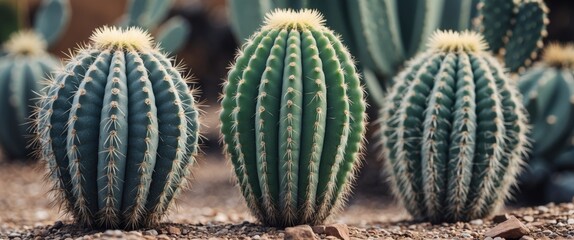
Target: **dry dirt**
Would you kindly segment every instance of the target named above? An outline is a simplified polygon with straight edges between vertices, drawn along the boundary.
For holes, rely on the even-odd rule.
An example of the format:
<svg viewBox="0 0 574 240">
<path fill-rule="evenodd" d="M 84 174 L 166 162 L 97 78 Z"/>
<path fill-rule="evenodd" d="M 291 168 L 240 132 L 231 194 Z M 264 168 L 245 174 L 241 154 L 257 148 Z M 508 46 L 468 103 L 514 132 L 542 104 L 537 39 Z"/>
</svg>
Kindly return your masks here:
<svg viewBox="0 0 574 240">
<path fill-rule="evenodd" d="M 49 187 L 43 180 L 41 167 L 28 165 L 0 163 L 0 239 L 180 239 L 272 239 L 285 237 L 285 233 L 283 229 L 269 228 L 258 225 L 248 212 L 238 190 L 232 183 L 231 169 L 224 161 L 217 159 L 201 159 L 194 172 L 194 183 L 191 189 L 180 196 L 177 207 L 159 228 L 151 229 L 144 229 L 129 232 L 116 230 L 100 231 L 79 228 L 73 225 L 71 219 L 59 213 L 57 208 L 51 207 L 51 199 L 45 195 Z M 375 194 L 359 193 L 350 202 L 345 211 L 334 217 L 331 223 L 342 223 L 348 225 L 351 239 L 424 239 L 432 238 L 447 239 L 484 239 L 484 233 L 495 225 L 490 219 L 476 220 L 469 223 L 460 223 L 432 225 L 428 223 L 410 221 L 408 215 L 387 197 Z M 574 238 L 574 203 L 516 209 L 507 213 L 521 220 L 530 230 L 529 236 L 535 239 Z M 322 238 L 327 236 L 317 235 Z"/>
</svg>

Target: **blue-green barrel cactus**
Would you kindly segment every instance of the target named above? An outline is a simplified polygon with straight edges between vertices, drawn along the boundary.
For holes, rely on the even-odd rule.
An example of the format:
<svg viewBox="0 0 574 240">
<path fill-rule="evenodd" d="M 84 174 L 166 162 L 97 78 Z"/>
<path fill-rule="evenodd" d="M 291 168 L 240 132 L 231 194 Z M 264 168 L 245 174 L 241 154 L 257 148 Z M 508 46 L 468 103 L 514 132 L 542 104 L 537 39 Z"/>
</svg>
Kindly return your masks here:
<svg viewBox="0 0 574 240">
<path fill-rule="evenodd" d="M 385 169 L 390 178 L 394 193 L 415 219 L 442 222 L 466 221 L 487 216 L 495 211 L 509 195 L 510 190 L 521 167 L 528 142 L 527 134 L 528 130 L 526 114 L 516 87 L 505 74 L 503 69 L 496 59 L 485 52 L 486 45 L 480 35 L 472 32 L 439 32 L 434 33 L 429 42 L 428 50 L 414 58 L 398 76 L 386 99 L 386 104 L 381 113 L 381 128 L 379 135 L 387 165 Z"/>
<path fill-rule="evenodd" d="M 542 61 L 520 76 L 518 85 L 523 97 L 523 102 L 530 115 L 530 123 L 532 127 L 533 150 L 529 162 L 528 170 L 521 177 L 521 187 L 527 199 L 538 202 L 545 201 L 562 202 L 569 196 L 574 196 L 574 188 L 567 184 L 561 183 L 556 179 L 572 179 L 572 174 L 567 172 L 574 172 L 574 45 L 566 45 L 552 44 L 545 49 Z M 540 189 L 545 189 L 546 194 L 540 194 Z M 565 177 L 557 177 L 560 172 L 567 174 L 559 174 Z"/>
<path fill-rule="evenodd" d="M 562 46 L 557 44 L 553 44 L 546 48 L 541 63 L 530 69 L 519 78 L 519 88 L 524 97 L 524 104 L 530 115 L 530 121 L 533 127 L 531 136 L 533 140 L 533 150 L 532 154 L 537 157 L 550 158 L 556 158 L 559 152 L 569 147 L 573 146 L 572 137 L 574 133 L 574 45 L 568 45 Z"/>
<path fill-rule="evenodd" d="M 95 31 L 91 38 L 91 43 L 77 51 L 47 86 L 37 108 L 35 119 L 35 127 L 37 151 L 41 158 L 47 161 L 49 176 L 55 183 L 56 197 L 79 224 L 100 228 L 136 228 L 154 225 L 164 216 L 177 195 L 187 183 L 190 167 L 195 161 L 195 156 L 198 151 L 198 108 L 191 91 L 176 67 L 172 66 L 172 61 L 159 51 L 147 33 L 137 28 L 121 29 L 103 27 Z"/>
<path fill-rule="evenodd" d="M 33 111 L 34 101 L 37 97 L 37 92 L 39 92 L 42 79 L 46 78 L 57 67 L 58 63 L 56 59 L 46 52 L 46 42 L 38 35 L 32 31 L 21 31 L 13 34 L 3 47 L 5 54 L 0 59 L 0 148 L 3 148 L 8 159 L 27 159 L 32 151 L 27 147 L 29 138 L 27 140 L 29 124 L 28 118 Z"/>
<path fill-rule="evenodd" d="M 361 157 L 366 119 L 364 95 L 351 55 L 334 33 L 323 25 L 323 19 L 318 12 L 310 10 L 295 11 L 291 10 L 278 10 L 268 14 L 264 25 L 243 47 L 229 73 L 223 94 L 221 118 L 224 150 L 233 165 L 241 190 L 251 211 L 263 224 L 282 227 L 303 224 L 320 224 L 335 211 L 341 208 L 350 190 L 351 183 Z"/>
</svg>

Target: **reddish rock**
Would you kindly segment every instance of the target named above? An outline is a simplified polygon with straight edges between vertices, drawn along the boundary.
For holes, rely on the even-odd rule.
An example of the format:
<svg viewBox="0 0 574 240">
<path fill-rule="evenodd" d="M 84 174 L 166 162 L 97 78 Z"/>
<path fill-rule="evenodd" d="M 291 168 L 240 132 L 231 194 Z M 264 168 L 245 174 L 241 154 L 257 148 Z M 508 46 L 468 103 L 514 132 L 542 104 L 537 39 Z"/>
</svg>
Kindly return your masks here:
<svg viewBox="0 0 574 240">
<path fill-rule="evenodd" d="M 170 234 L 175 235 L 180 235 L 181 233 L 181 229 L 177 227 L 173 226 L 169 226 L 168 231 Z"/>
<path fill-rule="evenodd" d="M 348 240 L 350 239 L 349 234 L 349 230 L 346 224 L 333 224 L 333 225 L 329 225 L 325 227 L 325 233 L 327 236 L 331 236 L 336 237 L 343 240 Z"/>
<path fill-rule="evenodd" d="M 502 215 L 497 215 L 492 218 L 494 219 L 492 219 L 494 223 L 499 224 L 497 223 L 501 223 L 508 220 L 511 217 L 507 214 L 500 214 Z"/>
<path fill-rule="evenodd" d="M 315 234 L 313 233 L 313 229 L 308 225 L 300 225 L 293 227 L 289 227 L 285 229 L 285 240 L 315 240 Z"/>
<path fill-rule="evenodd" d="M 517 239 L 522 237 L 522 236 L 526 235 L 530 232 L 528 228 L 514 216 L 512 216 L 506 221 L 502 222 L 486 232 L 484 236 L 494 238 L 496 237 Z"/>
</svg>

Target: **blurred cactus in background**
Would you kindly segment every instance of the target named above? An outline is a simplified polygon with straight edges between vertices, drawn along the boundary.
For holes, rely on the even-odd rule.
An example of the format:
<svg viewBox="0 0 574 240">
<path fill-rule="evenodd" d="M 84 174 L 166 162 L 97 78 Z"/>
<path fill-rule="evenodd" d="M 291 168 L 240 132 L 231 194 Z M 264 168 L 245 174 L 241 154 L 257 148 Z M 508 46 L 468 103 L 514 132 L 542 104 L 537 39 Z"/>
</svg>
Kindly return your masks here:
<svg viewBox="0 0 574 240">
<path fill-rule="evenodd" d="M 527 71 L 520 77 L 519 86 L 524 98 L 524 103 L 530 115 L 530 122 L 532 126 L 533 151 L 528 170 L 522 177 L 523 187 L 526 193 L 536 192 L 536 194 L 527 194 L 526 196 L 537 202 L 548 201 L 562 202 L 571 200 L 574 195 L 574 184 L 560 184 L 557 179 L 572 179 L 572 174 L 567 172 L 574 172 L 574 45 L 570 44 L 566 45 L 552 44 L 544 50 L 543 61 Z M 552 189 L 551 194 L 538 194 L 541 189 L 548 191 Z M 553 176 L 561 172 L 561 177 Z M 545 196 L 547 199 L 538 199 Z"/>
<path fill-rule="evenodd" d="M 198 112 L 197 105 L 184 77 L 180 75 L 180 68 L 172 66 L 171 60 L 162 54 L 145 31 L 132 27 L 122 30 L 104 27 L 96 30 L 89 45 L 78 50 L 66 63 L 65 67 L 59 71 L 44 90 L 34 117 L 37 152 L 40 158 L 46 161 L 49 169 L 49 178 L 53 181 L 57 199 L 68 213 L 81 225 L 104 228 L 138 228 L 157 224 L 166 213 L 176 196 L 186 184 L 190 169 L 198 150 Z"/>
<path fill-rule="evenodd" d="M 71 13 L 70 12 L 70 8 L 68 0 L 43 0 L 35 18 L 34 25 L 33 24 L 34 30 L 44 38 L 49 46 L 53 44 L 60 37 L 64 31 L 69 21 Z"/>
<path fill-rule="evenodd" d="M 477 0 L 342 0 L 329 1 L 323 0 L 312 1 L 306 0 L 229 0 L 232 24 L 239 39 L 244 40 L 258 28 L 265 14 L 275 8 L 308 8 L 317 9 L 325 15 L 327 25 L 342 35 L 343 40 L 358 59 L 364 75 L 364 80 L 372 102 L 383 107 L 384 93 L 392 78 L 404 63 L 425 48 L 424 42 L 430 34 L 437 29 L 465 30 L 477 27 L 483 31 L 489 44 L 499 43 L 492 51 L 502 55 L 508 67 L 513 71 L 517 71 L 521 66 L 528 65 L 542 43 L 541 38 L 546 35 L 545 27 L 548 22 L 546 15 L 547 10 L 542 0 L 481 0 L 479 12 L 475 11 L 477 7 Z M 478 26 L 473 26 L 472 20 L 477 14 L 481 14 Z"/>
<path fill-rule="evenodd" d="M 366 123 L 366 106 L 361 85 L 351 55 L 334 32 L 323 25 L 324 20 L 319 12 L 308 10 L 276 10 L 266 16 L 265 25 L 249 39 L 242 49 L 230 71 L 223 92 L 221 119 L 225 153 L 233 164 L 239 185 L 251 211 L 263 224 L 282 227 L 303 224 L 320 224 L 333 213 L 340 210 L 347 197 L 361 157 Z"/>
<path fill-rule="evenodd" d="M 546 26 L 549 22 L 547 17 L 548 9 L 542 0 L 482 0 L 479 6 L 479 29 L 485 37 L 491 51 L 498 55 L 504 60 L 505 66 L 512 72 L 524 71 L 527 66 L 531 65 L 532 61 L 537 58 L 537 54 L 543 45 L 542 39 L 547 36 Z"/>
<path fill-rule="evenodd" d="M 6 153 L 9 159 L 26 159 L 30 152 L 27 147 L 28 123 L 28 118 L 32 112 L 34 103 L 40 88 L 40 82 L 57 67 L 58 61 L 46 52 L 47 45 L 43 38 L 33 31 L 28 30 L 20 32 L 14 33 L 8 41 L 4 43 L 3 50 L 5 54 L 0 60 L 0 144 Z"/>
<path fill-rule="evenodd" d="M 183 47 L 191 31 L 191 27 L 187 20 L 179 16 L 175 16 L 165 20 L 175 0 L 128 0 L 128 7 L 126 12 L 122 18 L 119 25 L 123 27 L 128 27 L 137 26 L 155 33 L 155 38 L 162 50 L 172 54 L 174 54 Z"/>
<path fill-rule="evenodd" d="M 414 58 L 398 76 L 386 99 L 386 104 L 380 115 L 382 125 L 379 135 L 387 165 L 385 169 L 390 178 L 395 194 L 415 219 L 437 222 L 447 221 L 452 222 L 483 218 L 493 213 L 510 195 L 510 189 L 514 184 L 526 154 L 527 136 L 527 119 L 518 90 L 506 75 L 500 63 L 487 52 L 483 37 L 476 33 L 439 32 L 431 37 L 428 50 Z"/>
<path fill-rule="evenodd" d="M 0 60 L 0 113 L 0 145 L 6 153 L 9 159 L 26 159 L 31 151 L 27 148 L 28 142 L 27 135 L 30 135 L 27 130 L 30 115 L 42 81 L 57 67 L 58 61 L 47 52 L 48 46 L 56 41 L 64 30 L 70 17 L 69 4 L 66 0 L 43 0 L 39 9 L 32 29 L 21 30 L 12 34 L 8 40 L 4 43 Z"/>
</svg>

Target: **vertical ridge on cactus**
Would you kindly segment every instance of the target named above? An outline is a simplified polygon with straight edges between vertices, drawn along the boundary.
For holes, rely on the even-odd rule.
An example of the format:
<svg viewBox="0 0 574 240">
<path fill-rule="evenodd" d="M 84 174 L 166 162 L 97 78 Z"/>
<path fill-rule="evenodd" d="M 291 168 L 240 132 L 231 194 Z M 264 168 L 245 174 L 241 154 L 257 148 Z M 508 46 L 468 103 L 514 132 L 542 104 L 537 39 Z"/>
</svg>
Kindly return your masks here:
<svg viewBox="0 0 574 240">
<path fill-rule="evenodd" d="M 527 143 L 527 121 L 517 88 L 508 79 L 498 62 L 485 52 L 486 44 L 479 34 L 468 32 L 439 32 L 431 37 L 428 50 L 410 61 L 406 69 L 397 76 L 396 82 L 386 99 L 387 105 L 383 108 L 380 121 L 382 125 L 379 136 L 388 165 L 387 169 L 395 194 L 414 217 L 434 222 L 449 221 L 466 221 L 487 216 L 495 211 L 509 195 L 510 189 L 520 168 Z"/>
<path fill-rule="evenodd" d="M 71 57 L 46 88 L 36 110 L 34 123 L 36 136 L 37 154 L 47 161 L 50 178 L 54 181 L 57 201 L 61 202 L 66 212 L 71 214 L 82 225 L 101 228 L 137 228 L 157 224 L 166 213 L 189 174 L 189 168 L 194 162 L 199 134 L 198 112 L 196 103 L 186 81 L 172 64 L 171 60 L 158 51 L 147 33 L 137 28 L 121 29 L 105 27 L 95 31 L 89 45 L 77 51 L 76 55 Z"/>
<path fill-rule="evenodd" d="M 277 10 L 267 15 L 265 24 L 243 47 L 230 71 L 223 92 L 221 119 L 224 151 L 233 164 L 239 186 L 252 213 L 264 224 L 275 226 L 291 226 L 299 224 L 319 224 L 342 206 L 350 188 L 361 154 L 366 121 L 363 91 L 352 59 L 348 51 L 332 31 L 323 26 L 322 16 L 317 12 L 310 10 L 295 11 L 291 10 Z"/>
<path fill-rule="evenodd" d="M 2 146 L 9 159 L 23 159 L 28 158 L 31 151 L 27 146 L 27 140 L 29 124 L 28 117 L 33 111 L 34 99 L 36 99 L 36 94 L 40 89 L 40 84 L 44 78 L 48 76 L 58 65 L 57 60 L 46 52 L 47 44 L 41 37 L 32 31 L 21 31 L 12 34 L 9 40 L 4 44 L 3 49 L 7 54 L 0 59 L 0 110 L 3 114 L 0 117 L 0 146 Z"/>
</svg>

